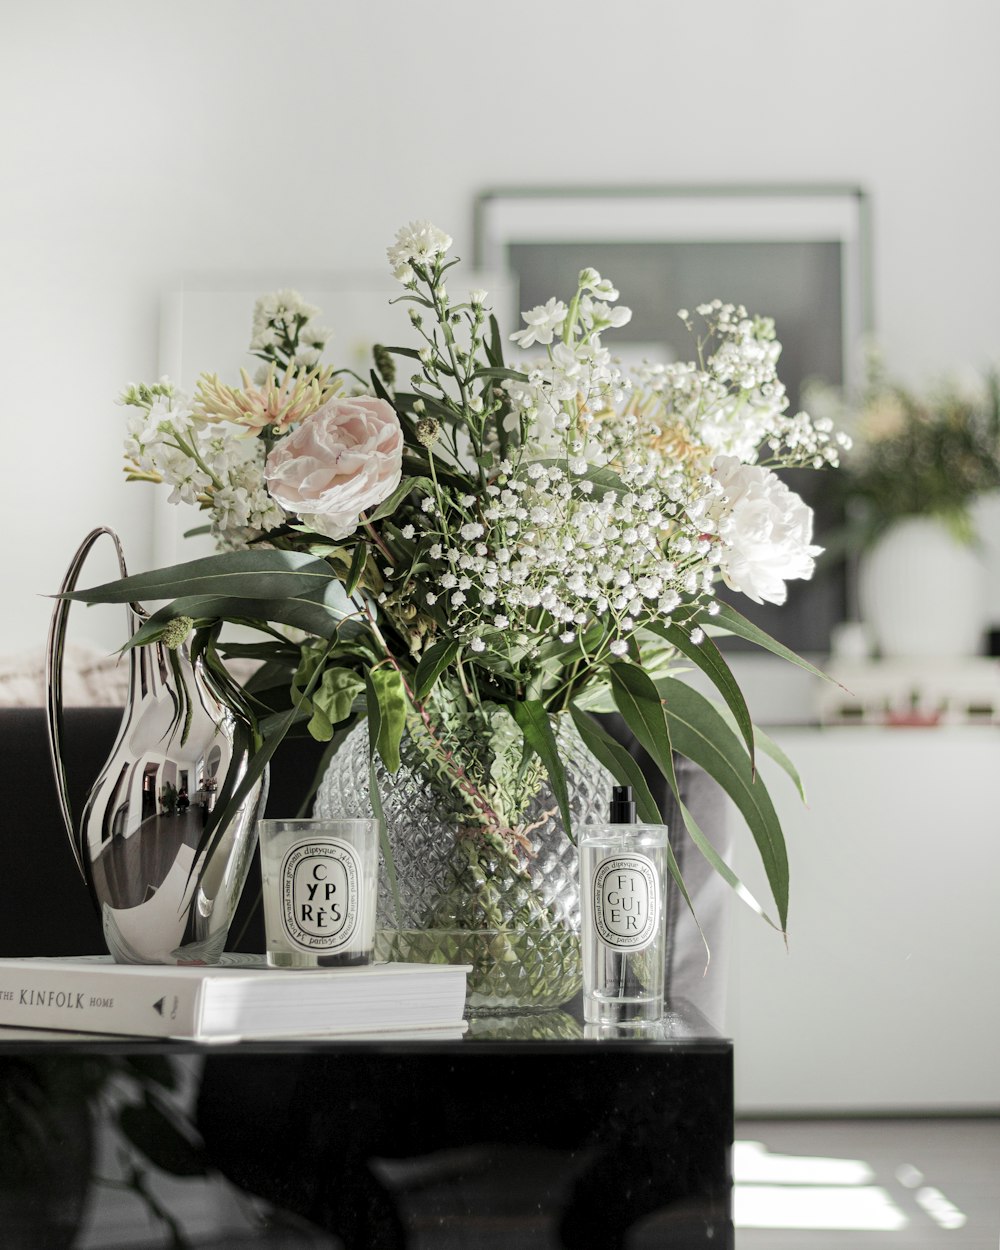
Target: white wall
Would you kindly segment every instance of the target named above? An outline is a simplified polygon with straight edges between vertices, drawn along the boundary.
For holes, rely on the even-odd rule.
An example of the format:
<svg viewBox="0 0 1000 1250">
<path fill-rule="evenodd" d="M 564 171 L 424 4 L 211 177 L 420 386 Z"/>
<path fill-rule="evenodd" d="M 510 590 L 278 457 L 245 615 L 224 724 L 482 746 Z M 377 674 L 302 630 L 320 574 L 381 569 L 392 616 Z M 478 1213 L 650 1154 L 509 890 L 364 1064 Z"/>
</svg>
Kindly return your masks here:
<svg viewBox="0 0 1000 1250">
<path fill-rule="evenodd" d="M 112 401 L 124 382 L 156 376 L 158 296 L 182 272 L 378 268 L 398 223 L 425 215 L 447 228 L 470 259 L 473 196 L 489 186 L 534 183 L 632 183 L 820 180 L 863 184 L 874 198 L 876 315 L 892 367 L 914 379 L 957 364 L 983 365 L 1000 344 L 1000 276 L 994 226 L 1000 179 L 995 150 L 1000 92 L 995 71 L 1000 9 L 993 0 L 765 0 L 698 5 L 642 0 L 611 5 L 593 0 L 507 0 L 500 6 L 453 0 L 87 0 L 0 2 L 0 278 L 6 507 L 0 654 L 39 646 L 48 623 L 47 603 L 80 536 L 96 522 L 121 530 L 134 570 L 151 562 L 150 490 L 121 480 L 121 412 Z M 77 612 L 70 635 L 118 642 L 119 617 Z"/>
</svg>

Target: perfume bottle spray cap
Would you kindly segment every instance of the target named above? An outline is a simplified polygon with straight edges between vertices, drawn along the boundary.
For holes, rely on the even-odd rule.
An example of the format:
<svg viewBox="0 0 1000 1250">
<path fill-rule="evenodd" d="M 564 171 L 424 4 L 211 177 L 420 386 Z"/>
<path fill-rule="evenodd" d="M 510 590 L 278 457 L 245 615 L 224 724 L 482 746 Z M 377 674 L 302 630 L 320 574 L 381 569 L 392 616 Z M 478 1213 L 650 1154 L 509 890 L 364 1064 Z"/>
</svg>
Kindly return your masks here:
<svg viewBox="0 0 1000 1250">
<path fill-rule="evenodd" d="M 631 824 L 636 822 L 636 806 L 630 786 L 613 786 L 610 807 L 610 824 Z"/>
</svg>

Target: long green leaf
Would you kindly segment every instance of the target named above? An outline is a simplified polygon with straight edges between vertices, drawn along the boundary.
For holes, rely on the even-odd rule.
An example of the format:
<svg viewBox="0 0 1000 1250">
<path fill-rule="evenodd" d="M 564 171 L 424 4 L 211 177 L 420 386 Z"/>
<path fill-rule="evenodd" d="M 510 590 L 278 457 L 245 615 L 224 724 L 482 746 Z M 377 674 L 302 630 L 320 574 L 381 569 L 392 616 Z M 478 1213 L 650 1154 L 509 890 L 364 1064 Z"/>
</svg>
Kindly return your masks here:
<svg viewBox="0 0 1000 1250">
<path fill-rule="evenodd" d="M 405 726 L 407 699 L 401 676 L 394 667 L 383 667 L 367 671 L 365 677 L 369 711 L 369 734 L 374 730 L 374 747 L 389 772 L 394 775 L 400 767 L 400 743 Z"/>
<path fill-rule="evenodd" d="M 662 821 L 662 815 L 649 789 L 648 784 L 640 766 L 623 745 L 612 738 L 590 715 L 571 703 L 570 713 L 584 743 L 597 760 L 607 768 L 620 784 L 631 786 L 640 818 L 647 823 L 658 824 Z"/>
<path fill-rule="evenodd" d="M 375 368 L 369 370 L 369 375 L 372 387 L 377 397 L 383 400 L 395 409 L 396 405 L 392 396 L 386 388 L 382 380 Z M 401 424 L 404 434 L 404 438 L 408 440 L 413 438 L 412 430 L 408 428 L 408 424 L 404 420 Z"/>
<path fill-rule="evenodd" d="M 482 367 L 475 370 L 475 377 L 480 378 L 486 378 L 502 380 L 510 379 L 526 381 L 529 375 L 521 371 L 505 367 L 495 366 L 489 367 Z"/>
<path fill-rule="evenodd" d="M 781 930 L 786 930 L 789 883 L 787 853 L 782 830 L 766 787 L 761 778 L 752 774 L 743 746 L 711 701 L 681 681 L 669 678 L 660 681 L 660 690 L 666 693 L 663 704 L 671 746 L 682 755 L 703 767 L 722 787 L 740 810 L 754 838 L 777 907 Z"/>
<path fill-rule="evenodd" d="M 751 761 L 751 770 L 755 771 L 754 750 L 754 729 L 744 696 L 724 657 L 710 637 L 705 635 L 700 643 L 693 642 L 689 632 L 674 624 L 667 626 L 655 622 L 646 628 L 670 643 L 706 674 L 722 695 L 747 746 Z"/>
<path fill-rule="evenodd" d="M 715 599 L 719 612 L 714 616 L 702 615 L 699 619 L 701 624 L 708 627 L 717 626 L 732 634 L 741 637 L 770 652 L 802 668 L 816 677 L 836 683 L 830 676 L 811 664 L 756 626 L 729 604 L 720 599 Z"/>
<path fill-rule="evenodd" d="M 89 589 L 69 593 L 65 597 L 87 603 L 119 603 L 171 599 L 180 596 L 206 595 L 269 600 L 301 592 L 334 579 L 334 573 L 326 562 L 303 552 L 253 549 L 219 554 L 161 569 L 130 576 Z"/>
<path fill-rule="evenodd" d="M 399 346 L 384 345 L 383 350 L 389 353 L 420 361 L 420 352 L 416 349 L 407 347 Z"/>
<path fill-rule="evenodd" d="M 564 458 L 555 458 L 538 461 L 546 468 L 558 468 L 576 480 L 587 480 L 607 490 L 612 490 L 619 494 L 625 492 L 627 488 L 618 474 L 612 470 L 602 466 L 589 466 L 583 474 L 569 474 L 568 461 Z"/>
<path fill-rule="evenodd" d="M 423 701 L 433 688 L 441 674 L 453 660 L 459 649 L 459 644 L 456 640 L 442 639 L 429 648 L 420 659 L 415 672 L 413 685 L 415 698 Z"/>
<path fill-rule="evenodd" d="M 363 541 L 358 541 L 355 546 L 346 578 L 345 591 L 348 596 L 354 593 L 366 564 L 368 555 L 368 544 Z"/>
<path fill-rule="evenodd" d="M 680 796 L 679 785 L 673 792 L 686 829 L 697 847 L 713 868 L 741 900 L 773 928 L 778 929 L 778 925 L 770 918 L 753 895 L 717 852 Z M 689 900 L 689 907 L 694 910 Z M 705 938 L 702 932 L 703 942 Z"/>
<path fill-rule="evenodd" d="M 371 680 L 372 673 L 366 674 L 369 753 L 369 794 L 373 812 L 379 826 L 380 846 L 389 877 L 390 887 L 394 902 L 397 929 L 401 923 L 402 907 L 397 875 L 379 789 L 375 757 L 382 732 L 382 714 L 375 688 Z"/>
<path fill-rule="evenodd" d="M 769 820 L 757 814 L 756 801 L 769 808 L 770 804 L 762 783 L 751 778 L 748 758 L 742 746 L 717 714 L 716 739 L 680 734 L 675 740 L 676 718 L 661 699 L 656 687 L 642 668 L 620 660 L 609 667 L 616 705 L 632 731 L 663 773 L 679 805 L 687 830 L 705 858 L 751 907 L 772 924 L 763 909 L 706 838 L 682 800 L 672 757 L 674 750 L 698 763 L 721 784 L 740 809 L 760 846 L 759 833 L 768 848 L 775 833 L 783 853 L 784 844 L 772 807 Z M 787 908 L 787 866 L 785 862 L 784 877 L 775 863 L 767 876 L 778 905 L 782 932 L 785 928 Z M 729 743 L 731 760 L 717 743 Z M 694 694 L 680 682 L 672 681 L 672 685 Z M 697 696 L 713 710 L 707 700 Z"/>
<path fill-rule="evenodd" d="M 485 344 L 488 358 L 495 367 L 504 367 L 503 339 L 496 316 L 491 313 L 489 317 L 490 336 L 488 345 Z"/>
<path fill-rule="evenodd" d="M 368 518 L 370 522 L 392 515 L 402 500 L 415 490 L 419 489 L 430 495 L 433 491 L 433 482 L 430 478 L 423 476 L 406 476 L 396 488 L 375 510 Z"/>
<path fill-rule="evenodd" d="M 536 700 L 527 700 L 514 703 L 511 707 L 512 715 L 522 732 L 526 744 L 539 758 L 546 769 L 559 809 L 567 836 L 573 841 L 572 824 L 564 766 L 560 757 L 549 717 L 542 703 Z"/>
<path fill-rule="evenodd" d="M 319 601 L 317 596 L 292 595 L 272 600 L 243 599 L 215 596 L 183 596 L 155 612 L 134 634 L 128 645 L 133 647 L 154 641 L 160 636 L 166 623 L 179 616 L 187 616 L 197 621 L 217 620 L 249 624 L 269 622 L 292 626 L 324 639 L 347 636 L 356 631 L 357 623 L 349 618 L 339 604 L 343 600 L 340 585 L 331 581 L 327 596 L 332 601 L 329 605 Z"/>
<path fill-rule="evenodd" d="M 272 662 L 291 661 L 291 668 L 297 666 L 300 656 L 300 647 L 288 641 L 271 640 L 266 642 L 254 643 L 220 641 L 218 649 L 225 659 L 245 659 Z"/>
<path fill-rule="evenodd" d="M 803 781 L 796 767 L 781 747 L 764 731 L 759 726 L 753 725 L 755 743 L 758 750 L 771 758 L 789 777 L 796 789 L 803 803 L 808 802 Z M 727 706 L 716 704 L 717 710 L 735 731 L 737 727 Z"/>
<path fill-rule="evenodd" d="M 282 716 L 273 719 L 273 727 L 248 760 L 246 770 L 228 801 L 220 808 L 214 810 L 211 818 L 213 831 L 207 841 L 208 853 L 205 857 L 206 864 L 210 861 L 211 852 L 225 834 L 247 796 L 252 792 L 284 738 L 295 723 L 303 717 L 298 707 L 293 707 Z M 310 695 L 321 672 L 327 654 L 324 654 L 303 694 L 307 699 Z M 199 854 L 203 848 L 199 845 Z"/>
</svg>

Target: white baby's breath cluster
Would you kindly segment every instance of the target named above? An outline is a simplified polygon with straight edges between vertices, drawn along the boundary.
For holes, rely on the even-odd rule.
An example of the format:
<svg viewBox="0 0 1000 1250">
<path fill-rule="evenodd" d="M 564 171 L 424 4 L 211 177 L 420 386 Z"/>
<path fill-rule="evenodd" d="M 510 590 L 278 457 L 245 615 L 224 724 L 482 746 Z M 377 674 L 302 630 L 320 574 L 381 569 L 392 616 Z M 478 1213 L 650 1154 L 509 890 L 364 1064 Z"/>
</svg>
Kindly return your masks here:
<svg viewBox="0 0 1000 1250">
<path fill-rule="evenodd" d="M 587 476 L 587 465 L 578 473 L 558 463 L 521 459 L 519 465 L 502 459 L 482 501 L 469 496 L 457 501 L 467 517 L 457 528 L 434 501 L 424 515 L 425 535 L 433 540 L 426 551 L 436 570 L 427 582 L 429 596 L 444 592 L 452 625 L 468 637 L 472 651 L 533 652 L 544 640 L 545 623 L 562 644 L 587 646 L 586 629 L 600 617 L 614 626 L 592 643 L 595 653 L 625 654 L 630 634 L 653 618 L 666 624 L 680 603 L 710 593 L 713 543 L 683 508 L 684 488 L 677 482 L 674 500 L 642 469 L 626 472 L 620 490 Z"/>
</svg>

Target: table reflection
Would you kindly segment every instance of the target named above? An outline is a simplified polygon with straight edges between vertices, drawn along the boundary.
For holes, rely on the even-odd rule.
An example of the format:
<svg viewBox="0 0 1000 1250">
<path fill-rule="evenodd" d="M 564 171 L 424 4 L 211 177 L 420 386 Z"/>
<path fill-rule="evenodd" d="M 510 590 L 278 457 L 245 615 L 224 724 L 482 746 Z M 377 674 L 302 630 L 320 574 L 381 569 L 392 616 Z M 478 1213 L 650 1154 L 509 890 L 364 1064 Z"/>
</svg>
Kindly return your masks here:
<svg viewBox="0 0 1000 1250">
<path fill-rule="evenodd" d="M 655 1026 L 586 1030 L 572 1010 L 531 1016 L 475 1018 L 462 1042 L 300 1042 L 201 1047 L 180 1043 L 0 1043 L 0 1219 L 5 1250 L 71 1246 L 76 1250 L 198 1245 L 379 1250 L 451 1250 L 557 1248 L 731 1247 L 729 1152 L 732 1140 L 732 1048 L 685 1008 Z"/>
</svg>

